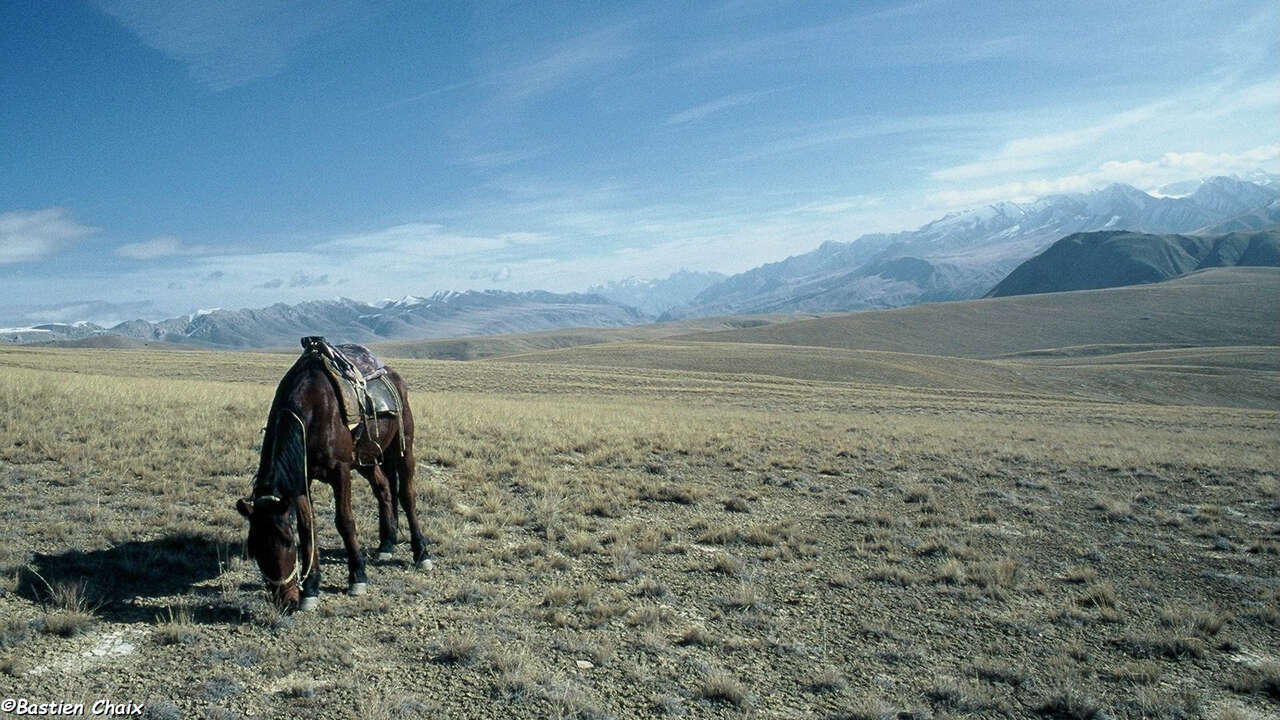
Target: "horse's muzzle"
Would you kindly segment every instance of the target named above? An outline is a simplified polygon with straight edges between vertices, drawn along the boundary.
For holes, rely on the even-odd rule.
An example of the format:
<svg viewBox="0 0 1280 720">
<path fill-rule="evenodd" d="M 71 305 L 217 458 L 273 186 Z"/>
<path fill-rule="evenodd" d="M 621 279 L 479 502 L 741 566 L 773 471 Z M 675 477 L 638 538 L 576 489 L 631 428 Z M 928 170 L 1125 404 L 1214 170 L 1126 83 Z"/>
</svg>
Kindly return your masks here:
<svg viewBox="0 0 1280 720">
<path fill-rule="evenodd" d="M 291 613 L 297 610 L 300 602 L 300 593 L 296 584 L 289 584 L 289 585 L 278 587 L 273 590 L 272 597 L 275 605 L 280 609 L 288 613 Z"/>
</svg>

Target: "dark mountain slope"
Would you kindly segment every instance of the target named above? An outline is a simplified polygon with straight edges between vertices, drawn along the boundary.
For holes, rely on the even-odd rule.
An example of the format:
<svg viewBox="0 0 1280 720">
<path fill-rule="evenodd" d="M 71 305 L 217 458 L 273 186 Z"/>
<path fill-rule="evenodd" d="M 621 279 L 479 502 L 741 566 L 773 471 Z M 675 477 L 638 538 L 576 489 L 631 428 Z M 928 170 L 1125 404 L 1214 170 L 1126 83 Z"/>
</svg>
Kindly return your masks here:
<svg viewBox="0 0 1280 720">
<path fill-rule="evenodd" d="M 992 297 L 1106 288 L 1157 282 L 1205 268 L 1240 266 L 1280 266 L 1280 229 L 1231 233 L 1217 236 L 1157 235 L 1121 231 L 1078 233 L 1061 239 L 1042 253 L 1020 265 L 987 294 Z"/>
</svg>

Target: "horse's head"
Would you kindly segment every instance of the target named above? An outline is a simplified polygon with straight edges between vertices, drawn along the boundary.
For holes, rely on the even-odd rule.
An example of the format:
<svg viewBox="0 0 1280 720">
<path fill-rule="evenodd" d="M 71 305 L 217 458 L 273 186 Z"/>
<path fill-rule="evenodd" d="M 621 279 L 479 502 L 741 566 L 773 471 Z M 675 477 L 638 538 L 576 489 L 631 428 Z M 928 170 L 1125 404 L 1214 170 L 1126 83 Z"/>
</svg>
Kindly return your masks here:
<svg viewBox="0 0 1280 720">
<path fill-rule="evenodd" d="M 256 561 L 272 590 L 273 598 L 277 605 L 288 610 L 297 609 L 300 596 L 299 586 L 302 580 L 299 576 L 297 544 L 293 527 L 296 515 L 295 502 L 270 495 L 260 495 L 254 497 L 239 499 L 235 507 L 249 522 L 247 546 L 248 552 Z"/>
</svg>

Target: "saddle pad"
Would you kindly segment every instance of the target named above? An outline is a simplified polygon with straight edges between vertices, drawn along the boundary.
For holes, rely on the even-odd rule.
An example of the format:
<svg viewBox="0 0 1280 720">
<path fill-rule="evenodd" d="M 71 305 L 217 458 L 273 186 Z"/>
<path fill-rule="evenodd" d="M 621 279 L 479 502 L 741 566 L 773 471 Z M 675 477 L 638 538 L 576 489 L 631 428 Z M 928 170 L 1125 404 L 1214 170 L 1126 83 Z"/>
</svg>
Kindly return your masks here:
<svg viewBox="0 0 1280 720">
<path fill-rule="evenodd" d="M 356 344 L 343 344 L 335 346 L 338 351 L 349 360 L 362 375 L 367 382 L 386 375 L 387 370 L 385 364 L 372 354 L 366 347 Z"/>
</svg>

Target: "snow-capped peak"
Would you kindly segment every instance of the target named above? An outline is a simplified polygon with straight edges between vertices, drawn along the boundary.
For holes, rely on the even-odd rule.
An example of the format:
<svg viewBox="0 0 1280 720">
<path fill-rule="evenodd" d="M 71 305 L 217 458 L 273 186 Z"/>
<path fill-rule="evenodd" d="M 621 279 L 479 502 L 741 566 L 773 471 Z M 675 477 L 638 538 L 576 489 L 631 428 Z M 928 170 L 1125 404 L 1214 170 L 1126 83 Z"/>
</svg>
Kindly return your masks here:
<svg viewBox="0 0 1280 720">
<path fill-rule="evenodd" d="M 188 322 L 194 321 L 195 318 L 211 314 L 220 311 L 222 307 L 214 307 L 216 308 L 202 309 L 198 309 L 195 312 L 188 315 Z"/>
</svg>

